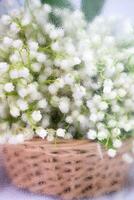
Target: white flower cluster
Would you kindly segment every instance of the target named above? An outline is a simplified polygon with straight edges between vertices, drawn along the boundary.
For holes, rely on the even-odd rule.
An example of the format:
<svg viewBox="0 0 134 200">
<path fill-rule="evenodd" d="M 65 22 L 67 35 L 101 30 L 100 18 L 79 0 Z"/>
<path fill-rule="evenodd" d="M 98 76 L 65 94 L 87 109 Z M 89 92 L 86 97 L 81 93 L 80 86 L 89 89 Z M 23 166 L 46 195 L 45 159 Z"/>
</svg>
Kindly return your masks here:
<svg viewBox="0 0 134 200">
<path fill-rule="evenodd" d="M 59 19 L 60 26 L 58 27 L 51 22 L 50 16 L 52 9 L 48 4 L 41 5 L 40 1 L 36 0 L 31 3 L 29 8 L 10 13 L 9 15 L 3 15 L 0 20 L 0 85 L 0 143 L 10 142 L 11 143 L 17 143 L 22 142 L 26 139 L 30 139 L 36 135 L 42 138 L 47 138 L 50 142 L 57 137 L 61 137 L 66 139 L 75 138 L 86 138 L 99 141 L 109 148 L 108 152 L 109 156 L 114 157 L 118 148 L 122 146 L 122 138 L 133 135 L 134 127 L 134 47 L 134 29 L 132 25 L 127 23 L 128 30 L 122 34 L 122 39 L 117 33 L 117 20 L 113 18 L 105 19 L 98 17 L 92 23 L 88 25 L 80 11 L 76 11 L 60 10 L 54 9 L 53 12 Z"/>
</svg>

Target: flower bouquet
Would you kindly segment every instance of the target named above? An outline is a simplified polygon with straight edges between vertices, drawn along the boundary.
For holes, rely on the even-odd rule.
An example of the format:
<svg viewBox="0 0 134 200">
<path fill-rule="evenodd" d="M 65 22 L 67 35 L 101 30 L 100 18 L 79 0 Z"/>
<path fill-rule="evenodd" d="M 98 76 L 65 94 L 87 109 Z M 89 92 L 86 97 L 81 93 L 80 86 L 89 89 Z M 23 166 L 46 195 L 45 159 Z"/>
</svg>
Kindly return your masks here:
<svg viewBox="0 0 134 200">
<path fill-rule="evenodd" d="M 24 8 L 18 10 L 2 16 L 0 20 L 0 71 L 1 75 L 0 80 L 0 143 L 4 144 L 4 150 L 5 164 L 10 177 L 16 186 L 35 192 L 52 195 L 57 195 L 65 199 L 79 198 L 93 196 L 115 191 L 124 185 L 127 175 L 129 165 L 133 160 L 132 154 L 133 150 L 133 146 L 128 138 L 133 137 L 134 125 L 134 110 L 133 106 L 134 100 L 134 50 L 133 46 L 134 42 L 134 29 L 130 22 L 124 22 L 122 29 L 123 33 L 121 37 L 118 30 L 118 19 L 113 17 L 106 19 L 98 17 L 91 23 L 87 23 L 82 12 L 77 10 L 73 11 L 66 9 L 53 8 L 47 4 L 42 5 L 38 0 L 32 1 L 28 0 Z M 54 15 L 56 20 L 52 21 Z"/>
</svg>

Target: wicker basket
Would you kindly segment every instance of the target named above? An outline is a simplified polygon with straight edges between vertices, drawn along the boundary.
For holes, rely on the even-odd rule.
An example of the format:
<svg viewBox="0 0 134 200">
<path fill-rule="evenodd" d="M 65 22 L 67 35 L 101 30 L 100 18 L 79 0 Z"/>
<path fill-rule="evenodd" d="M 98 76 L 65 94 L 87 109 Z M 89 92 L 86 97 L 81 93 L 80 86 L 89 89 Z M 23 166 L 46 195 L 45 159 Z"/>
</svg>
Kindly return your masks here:
<svg viewBox="0 0 134 200">
<path fill-rule="evenodd" d="M 119 190 L 126 183 L 129 165 L 123 161 L 121 155 L 129 150 L 130 146 L 127 141 L 119 151 L 117 156 L 111 159 L 107 155 L 106 151 L 97 143 L 84 140 L 59 141 L 54 144 L 39 140 L 34 140 L 20 145 L 9 145 L 5 146 L 4 150 L 5 158 L 5 163 L 7 171 L 13 183 L 18 187 L 27 189 L 33 192 L 42 194 L 58 196 L 62 199 L 68 200 L 73 199 L 77 199 L 91 197 L 101 195 L 107 193 L 113 192 Z"/>
</svg>

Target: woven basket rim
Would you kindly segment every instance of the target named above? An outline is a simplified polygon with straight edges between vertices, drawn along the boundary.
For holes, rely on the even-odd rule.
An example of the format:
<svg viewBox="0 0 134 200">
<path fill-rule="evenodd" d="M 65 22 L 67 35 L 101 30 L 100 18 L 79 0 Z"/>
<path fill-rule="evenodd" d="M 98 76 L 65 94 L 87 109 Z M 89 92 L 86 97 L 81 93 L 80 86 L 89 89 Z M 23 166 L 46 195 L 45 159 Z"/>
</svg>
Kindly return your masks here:
<svg viewBox="0 0 134 200">
<path fill-rule="evenodd" d="M 45 139 L 46 140 L 42 140 L 41 138 L 34 138 L 31 140 L 23 142 L 25 143 L 19 144 L 7 144 L 3 145 L 3 148 L 4 150 L 8 148 L 8 147 L 12 148 L 21 149 L 26 152 L 44 152 L 44 149 L 46 153 L 50 152 L 50 148 L 52 152 L 53 151 L 67 151 L 73 149 L 77 149 L 77 151 L 79 146 L 80 148 L 80 150 L 86 150 L 90 148 L 91 149 L 95 147 L 96 145 L 96 150 L 97 152 L 101 151 L 101 153 L 106 154 L 107 154 L 107 150 L 106 147 L 99 143 L 99 142 L 86 139 L 79 140 L 75 139 L 67 139 L 69 140 L 62 139 L 58 139 L 55 141 L 50 142 Z M 123 142 L 123 146 L 124 146 L 124 142 L 126 147 L 127 148 L 131 149 L 131 143 L 129 138 L 128 140 Z M 116 156 L 120 156 L 120 148 L 116 151 L 118 152 Z M 26 148 L 23 147 L 25 146 Z M 41 148 L 42 147 L 44 148 Z"/>
<path fill-rule="evenodd" d="M 37 146 L 42 145 L 51 146 L 66 147 L 72 147 L 72 145 L 74 146 L 83 145 L 91 143 L 91 144 L 95 143 L 99 143 L 97 142 L 86 139 L 79 140 L 75 139 L 57 139 L 53 141 L 48 141 L 45 139 L 37 138 L 33 138 L 33 139 L 22 142 L 24 143 L 12 144 L 8 143 L 0 145 L 4 147 L 13 146 L 18 146 L 25 145 L 27 146 L 33 144 L 31 145 Z"/>
<path fill-rule="evenodd" d="M 26 152 L 43 152 L 45 151 L 47 155 L 48 151 L 49 153 L 51 148 L 51 151 L 68 151 L 69 150 L 76 149 L 78 150 L 80 146 L 80 150 L 86 150 L 90 148 L 90 149 L 94 148 L 95 145 L 97 147 L 95 148 L 100 148 L 103 153 L 106 151 L 105 147 L 99 143 L 95 141 L 93 141 L 86 139 L 79 140 L 75 139 L 67 139 L 69 140 L 61 139 L 57 139 L 56 141 L 50 142 L 46 140 L 43 140 L 39 138 L 34 138 L 34 139 L 27 141 L 21 144 L 7 144 L 3 145 L 4 152 L 8 147 L 10 148 L 17 149 L 21 149 Z M 25 146 L 26 148 L 23 147 Z M 40 148 L 43 147 L 42 149 Z"/>
</svg>

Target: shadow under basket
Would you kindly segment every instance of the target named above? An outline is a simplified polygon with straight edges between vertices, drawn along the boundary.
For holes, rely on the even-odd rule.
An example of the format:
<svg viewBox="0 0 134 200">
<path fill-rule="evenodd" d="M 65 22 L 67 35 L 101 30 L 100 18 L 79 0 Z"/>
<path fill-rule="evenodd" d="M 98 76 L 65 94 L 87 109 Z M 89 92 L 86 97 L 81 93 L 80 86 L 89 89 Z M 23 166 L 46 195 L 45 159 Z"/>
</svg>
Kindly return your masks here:
<svg viewBox="0 0 134 200">
<path fill-rule="evenodd" d="M 14 184 L 20 188 L 28 189 L 29 191 L 41 194 L 58 196 L 61 199 L 68 200 L 85 198 L 103 195 L 104 194 L 117 191 L 123 187 L 127 180 L 130 165 L 122 160 L 122 154 L 129 151 L 130 147 L 128 140 L 120 149 L 116 157 L 112 158 L 108 157 L 106 150 L 103 149 L 102 146 L 95 142 L 91 142 L 87 140 L 60 140 L 55 142 L 57 143 L 52 143 L 38 139 L 34 139 L 34 140 L 17 145 L 9 145 L 9 144 L 4 147 L 4 151 L 5 165 L 9 176 Z"/>
</svg>

